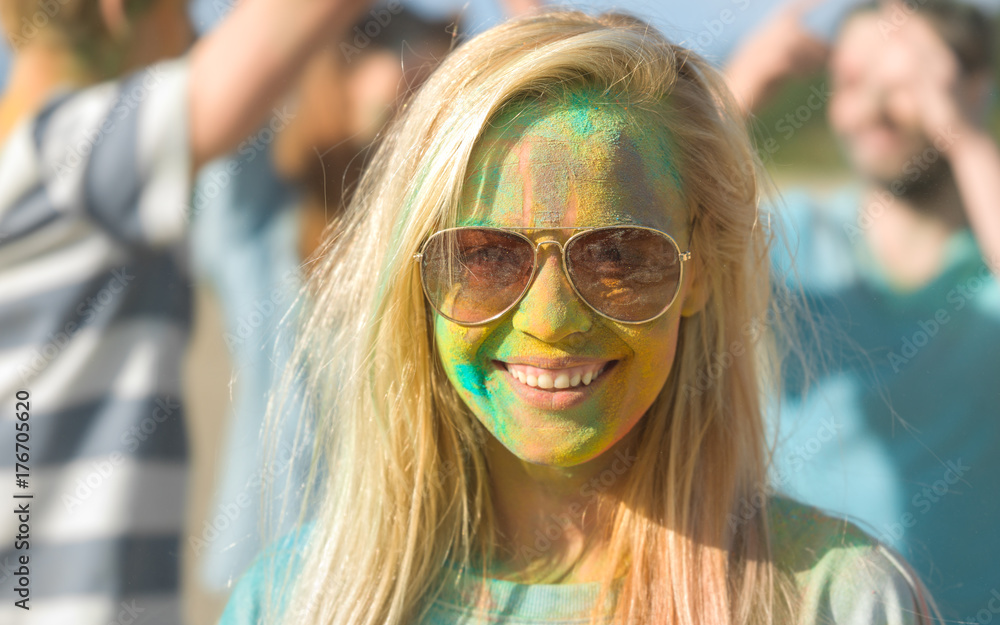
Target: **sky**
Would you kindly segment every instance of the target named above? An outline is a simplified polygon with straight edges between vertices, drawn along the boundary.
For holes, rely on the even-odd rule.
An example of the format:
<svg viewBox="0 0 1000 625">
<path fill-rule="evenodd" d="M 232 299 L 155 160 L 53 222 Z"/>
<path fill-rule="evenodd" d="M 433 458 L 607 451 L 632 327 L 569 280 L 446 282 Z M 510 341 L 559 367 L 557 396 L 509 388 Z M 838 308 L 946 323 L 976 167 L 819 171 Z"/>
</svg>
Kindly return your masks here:
<svg viewBox="0 0 1000 625">
<path fill-rule="evenodd" d="M 694 49 L 716 63 L 721 63 L 742 37 L 787 0 L 574 0 L 563 5 L 590 11 L 617 9 L 626 11 L 651 22 L 675 41 Z M 498 0 L 403 0 L 403 4 L 416 11 L 432 16 L 462 13 L 465 17 L 465 28 L 473 33 L 482 30 L 500 21 L 502 14 Z M 829 37 L 838 15 L 847 7 L 860 0 L 816 0 L 816 7 L 806 15 L 806 26 L 821 36 Z M 193 0 L 191 10 L 193 22 L 201 32 L 211 28 L 223 14 L 241 0 Z M 1000 8 L 1000 0 L 970 0 L 995 14 Z M 0 82 L 5 78 L 9 57 L 9 52 L 0 47 Z"/>
<path fill-rule="evenodd" d="M 784 0 L 631 0 L 573 0 L 559 5 L 591 11 L 623 10 L 650 21 L 672 38 L 715 60 L 722 59 L 742 36 Z M 461 13 L 466 17 L 464 27 L 473 33 L 483 30 L 503 19 L 498 0 L 403 0 L 406 6 L 418 12 L 437 17 Z M 840 9 L 858 0 L 826 0 L 809 17 L 810 26 L 820 33 L 828 31 Z M 237 0 L 196 0 L 192 11 L 195 24 L 201 28 L 211 25 L 225 8 Z M 986 0 L 999 4 L 1000 0 Z"/>
</svg>

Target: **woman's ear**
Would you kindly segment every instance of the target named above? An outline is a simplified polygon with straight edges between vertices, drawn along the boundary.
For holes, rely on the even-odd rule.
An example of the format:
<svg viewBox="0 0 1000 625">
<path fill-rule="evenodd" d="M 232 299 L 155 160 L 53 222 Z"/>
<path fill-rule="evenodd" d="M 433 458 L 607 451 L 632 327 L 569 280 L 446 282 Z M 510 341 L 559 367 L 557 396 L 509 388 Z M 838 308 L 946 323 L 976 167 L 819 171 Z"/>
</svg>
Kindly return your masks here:
<svg viewBox="0 0 1000 625">
<path fill-rule="evenodd" d="M 114 39 L 120 39 L 128 32 L 129 26 L 125 9 L 125 4 L 126 0 L 100 0 L 100 8 L 103 20 L 109 32 Z"/>
<path fill-rule="evenodd" d="M 699 279 L 694 263 L 692 262 L 685 273 L 685 286 L 682 303 L 681 315 L 685 317 L 690 317 L 700 312 L 704 307 L 707 301 L 709 294 L 709 290 L 707 281 Z"/>
</svg>

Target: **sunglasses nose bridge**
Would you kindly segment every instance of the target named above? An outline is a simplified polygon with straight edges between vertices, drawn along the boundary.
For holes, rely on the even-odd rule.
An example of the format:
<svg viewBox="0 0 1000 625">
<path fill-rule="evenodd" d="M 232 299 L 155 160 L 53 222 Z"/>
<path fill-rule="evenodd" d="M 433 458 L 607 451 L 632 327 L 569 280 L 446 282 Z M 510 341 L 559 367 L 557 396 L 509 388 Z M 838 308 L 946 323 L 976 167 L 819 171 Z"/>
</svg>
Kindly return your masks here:
<svg viewBox="0 0 1000 625">
<path fill-rule="evenodd" d="M 542 259 L 539 257 L 543 246 L 550 245 L 555 245 L 558 249 L 558 255 L 561 260 L 564 255 L 564 247 L 562 243 L 556 240 L 546 239 L 535 244 L 535 252 L 536 274 L 541 268 Z"/>
<path fill-rule="evenodd" d="M 557 246 L 561 253 L 563 249 L 563 245 L 559 241 L 548 239 L 550 240 L 542 240 L 536 244 L 536 250 L 541 250 L 542 246 L 550 244 Z"/>
</svg>

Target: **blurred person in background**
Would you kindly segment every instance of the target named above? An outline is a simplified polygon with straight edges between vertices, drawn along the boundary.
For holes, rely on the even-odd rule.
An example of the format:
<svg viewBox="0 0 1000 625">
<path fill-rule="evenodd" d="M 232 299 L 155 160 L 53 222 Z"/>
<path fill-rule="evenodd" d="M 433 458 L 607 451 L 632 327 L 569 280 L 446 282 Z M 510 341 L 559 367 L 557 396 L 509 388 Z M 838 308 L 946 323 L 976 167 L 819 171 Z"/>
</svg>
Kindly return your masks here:
<svg viewBox="0 0 1000 625">
<path fill-rule="evenodd" d="M 337 33 L 308 63 L 290 101 L 278 107 L 287 121 L 270 134 L 263 131 L 256 150 L 253 140 L 229 158 L 204 169 L 195 192 L 195 205 L 205 205 L 194 225 L 195 269 L 217 293 L 225 319 L 224 340 L 233 363 L 233 406 L 213 506 L 191 540 L 196 555 L 202 558 L 202 581 L 213 591 L 226 591 L 261 549 L 262 513 L 275 511 L 266 521 L 281 524 L 296 520 L 309 466 L 294 445 L 296 429 L 310 424 L 296 411 L 276 429 L 264 430 L 264 418 L 270 389 L 277 383 L 291 349 L 296 297 L 327 225 L 335 225 L 351 196 L 367 154 L 386 122 L 450 50 L 457 18 L 429 20 L 396 2 L 378 4 L 353 27 Z"/>
<path fill-rule="evenodd" d="M 344 0 L 244 0 L 225 23 L 185 54 L 193 39 L 185 0 L 2 0 L 0 9 L 6 34 L 16 53 L 0 106 L 0 406 L 0 464 L 8 475 L 14 472 L 15 431 L 29 434 L 21 494 L 31 494 L 21 515 L 0 515 L 0 596 L 0 623 L 97 625 L 136 619 L 149 625 L 178 623 L 179 538 L 184 520 L 188 456 L 179 373 L 190 320 L 190 294 L 185 255 L 191 177 L 201 165 L 233 149 L 259 125 L 304 62 L 336 23 L 353 23 L 366 4 Z M 15 401 L 25 399 L 21 415 L 15 424 Z"/>
<path fill-rule="evenodd" d="M 828 99 L 828 122 L 843 147 L 857 181 L 829 196 L 789 192 L 773 211 L 789 240 L 789 257 L 774 260 L 811 308 L 813 317 L 802 322 L 807 355 L 817 367 L 814 377 L 790 370 L 779 422 L 775 478 L 778 487 L 805 501 L 860 522 L 877 537 L 899 549 L 917 568 L 948 617 L 985 624 L 1000 587 L 1000 534 L 1000 492 L 994 480 L 1000 473 L 1000 326 L 1000 153 L 985 125 L 994 88 L 992 55 L 994 39 L 990 20 L 976 8 L 942 0 L 923 0 L 913 3 L 866 4 L 849 11 L 828 54 L 829 91 L 813 90 L 809 98 Z M 827 48 L 801 25 L 805 5 L 799 3 L 783 11 L 740 46 L 726 72 L 738 100 L 751 111 L 762 105 L 789 76 L 807 74 L 827 58 Z"/>
</svg>

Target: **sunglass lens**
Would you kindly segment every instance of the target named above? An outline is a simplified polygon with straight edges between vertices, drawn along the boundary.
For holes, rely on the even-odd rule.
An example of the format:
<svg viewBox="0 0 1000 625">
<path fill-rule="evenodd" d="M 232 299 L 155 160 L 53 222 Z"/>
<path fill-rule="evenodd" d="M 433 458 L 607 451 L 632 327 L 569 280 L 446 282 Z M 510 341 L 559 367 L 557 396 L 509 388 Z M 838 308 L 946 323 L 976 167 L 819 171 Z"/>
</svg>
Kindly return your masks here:
<svg viewBox="0 0 1000 625">
<path fill-rule="evenodd" d="M 589 232 L 573 240 L 567 250 L 567 269 L 580 296 L 598 311 L 614 319 L 627 322 L 639 322 L 651 319 L 663 312 L 672 302 L 679 287 L 681 268 L 678 249 L 670 239 L 659 232 L 638 228 L 608 228 Z"/>
<path fill-rule="evenodd" d="M 528 241 L 516 235 L 496 230 L 472 228 L 461 228 L 437 233 L 429 239 L 424 249 L 421 268 L 424 287 L 431 304 L 444 316 L 462 323 L 477 323 L 485 321 L 501 313 L 517 301 L 531 280 L 534 264 L 534 248 Z"/>
</svg>

